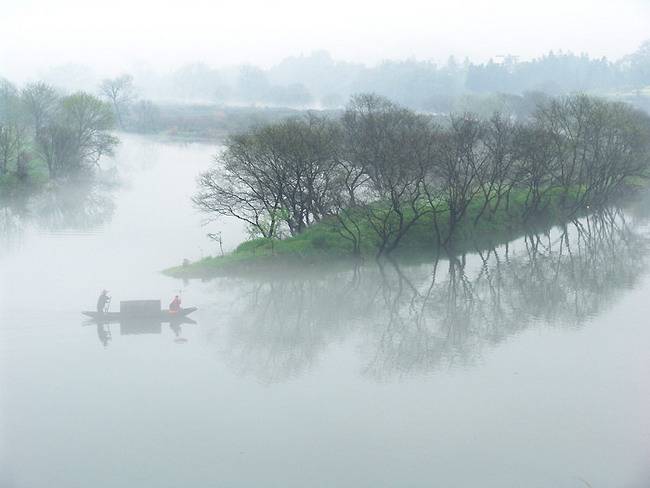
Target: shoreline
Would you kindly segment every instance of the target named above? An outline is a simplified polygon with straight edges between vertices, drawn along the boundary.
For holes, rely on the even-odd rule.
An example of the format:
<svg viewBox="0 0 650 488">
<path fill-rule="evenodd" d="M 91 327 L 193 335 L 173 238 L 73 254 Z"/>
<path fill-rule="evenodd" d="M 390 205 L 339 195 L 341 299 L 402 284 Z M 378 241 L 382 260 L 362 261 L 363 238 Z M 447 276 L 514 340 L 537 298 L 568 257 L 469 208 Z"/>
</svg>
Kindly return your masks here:
<svg viewBox="0 0 650 488">
<path fill-rule="evenodd" d="M 352 252 L 351 244 L 338 233 L 334 218 L 314 224 L 298 235 L 276 240 L 262 238 L 244 241 L 234 250 L 221 256 L 211 256 L 165 269 L 161 273 L 174 278 L 187 279 L 208 279 L 213 277 L 252 273 L 288 267 L 307 268 L 316 264 L 331 263 L 352 264 L 376 257 L 377 246 L 367 228 L 362 235 L 361 252 L 356 255 Z M 550 192 L 544 211 L 530 218 L 523 216 L 522 191 L 517 191 L 509 210 L 497 209 L 491 217 L 484 216 L 474 223 L 474 218 L 482 201 L 473 202 L 454 234 L 453 244 L 445 248 L 438 244 L 434 234 L 433 219 L 429 216 L 418 221 L 406 235 L 398 247 L 384 258 L 398 261 L 427 260 L 434 256 L 448 255 L 455 256 L 472 251 L 480 251 L 493 246 L 507 243 L 531 232 L 541 232 L 591 213 L 589 204 L 579 207 L 562 204 L 563 195 L 559 192 Z M 634 195 L 646 185 L 627 185 Z"/>
</svg>

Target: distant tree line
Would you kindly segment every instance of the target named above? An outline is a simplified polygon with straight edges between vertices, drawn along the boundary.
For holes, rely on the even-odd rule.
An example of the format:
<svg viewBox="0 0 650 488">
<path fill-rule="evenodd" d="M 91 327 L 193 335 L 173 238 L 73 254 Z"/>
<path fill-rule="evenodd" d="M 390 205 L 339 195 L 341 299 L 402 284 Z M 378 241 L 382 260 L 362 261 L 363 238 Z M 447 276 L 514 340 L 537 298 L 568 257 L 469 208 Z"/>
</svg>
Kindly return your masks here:
<svg viewBox="0 0 650 488">
<path fill-rule="evenodd" d="M 98 80 L 90 68 L 74 65 L 55 67 L 44 74 L 50 84 L 64 89 L 96 93 L 111 105 L 117 125 L 121 130 L 143 133 L 165 132 L 195 137 L 213 138 L 256 122 L 256 115 L 245 110 L 314 109 L 341 110 L 351 95 L 358 93 L 377 93 L 407 108 L 437 114 L 461 113 L 468 111 L 487 117 L 495 111 L 520 118 L 530 117 L 542 98 L 583 92 L 629 103 L 650 113 L 650 39 L 629 55 L 615 61 L 567 52 L 552 52 L 531 60 L 521 61 L 517 56 L 509 55 L 482 63 L 450 58 L 444 63 L 413 60 L 387 60 L 375 66 L 336 60 L 326 51 L 317 51 L 307 55 L 288 57 L 268 69 L 248 65 L 214 68 L 202 63 L 191 63 L 169 73 L 158 73 L 147 67 L 135 68 L 134 73 Z"/>
<path fill-rule="evenodd" d="M 520 220 L 543 213 L 553 204 L 570 213 L 586 206 L 608 204 L 632 178 L 646 177 L 650 161 L 650 117 L 624 104 L 581 95 L 541 101 L 529 118 L 515 119 L 496 113 L 484 118 L 471 113 L 453 114 L 443 120 L 420 114 L 375 95 L 354 95 L 341 117 L 328 117 L 311 114 L 259 127 L 228 138 L 215 166 L 200 176 L 199 190 L 193 201 L 202 210 L 214 216 L 232 216 L 246 222 L 257 235 L 271 239 L 287 233 L 296 236 L 315 223 L 324 222 L 349 241 L 353 252 L 360 252 L 365 239 L 370 239 L 380 255 L 393 251 L 413 226 L 427 222 L 439 245 L 452 246 L 458 228 L 470 219 L 473 225 L 492 219 L 503 219 L 516 212 Z"/>
<path fill-rule="evenodd" d="M 91 94 L 80 92 L 65 94 L 42 82 L 31 83 L 19 89 L 5 80 L 0 80 L 0 178 L 14 177 L 20 180 L 26 180 L 32 171 L 43 170 L 50 179 L 66 177 L 88 170 L 95 166 L 103 155 L 110 155 L 118 141 L 110 132 L 113 127 L 114 117 L 110 106 Z"/>
<path fill-rule="evenodd" d="M 136 74 L 137 81 L 149 95 L 161 99 L 300 107 L 340 108 L 353 93 L 377 93 L 409 108 L 438 112 L 458 111 L 458 100 L 467 94 L 482 96 L 499 93 L 521 96 L 528 92 L 543 92 L 554 96 L 583 92 L 618 94 L 625 92 L 641 94 L 642 89 L 650 85 L 650 40 L 633 53 L 617 61 L 564 52 L 552 52 L 531 60 L 521 61 L 515 56 L 508 56 L 482 63 L 474 63 L 467 59 L 460 61 L 452 57 L 445 63 L 411 60 L 388 60 L 374 66 L 335 60 L 326 51 L 318 51 L 309 55 L 286 58 L 276 65 L 266 70 L 250 65 L 231 68 L 216 69 L 200 63 L 186 65 L 170 74 L 162 75 L 146 72 Z"/>
<path fill-rule="evenodd" d="M 139 98 L 131 75 L 127 74 L 123 74 L 114 78 L 108 78 L 101 81 L 99 88 L 99 95 L 110 104 L 120 129 L 144 133 L 156 132 L 161 128 L 160 119 L 160 111 L 159 107 L 149 100 Z"/>
</svg>

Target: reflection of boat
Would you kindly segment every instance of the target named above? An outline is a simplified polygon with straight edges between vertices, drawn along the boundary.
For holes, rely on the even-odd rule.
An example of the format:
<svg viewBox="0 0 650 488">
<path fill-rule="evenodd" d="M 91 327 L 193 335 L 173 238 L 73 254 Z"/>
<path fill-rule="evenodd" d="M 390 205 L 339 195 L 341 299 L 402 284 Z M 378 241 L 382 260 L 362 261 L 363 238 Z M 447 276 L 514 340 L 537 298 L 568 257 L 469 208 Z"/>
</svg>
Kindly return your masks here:
<svg viewBox="0 0 650 488">
<path fill-rule="evenodd" d="M 177 312 L 172 312 L 168 310 L 161 310 L 144 315 L 133 315 L 122 312 L 102 312 L 84 311 L 81 313 L 95 320 L 93 321 L 106 323 L 111 322 L 126 322 L 135 321 L 139 319 L 153 320 L 166 323 L 172 322 L 189 323 L 196 323 L 187 316 L 198 309 L 195 307 L 183 308 Z"/>
<path fill-rule="evenodd" d="M 154 334 L 162 334 L 162 322 L 168 322 L 171 328 L 178 337 L 181 332 L 181 325 L 196 324 L 197 322 L 185 316 L 177 316 L 172 319 L 168 319 L 164 321 L 154 318 L 148 318 L 122 319 L 119 321 L 120 335 Z"/>
<path fill-rule="evenodd" d="M 162 323 L 169 323 L 169 326 L 176 336 L 175 342 L 186 342 L 188 340 L 180 337 L 182 325 L 195 324 L 198 323 L 185 315 L 168 313 L 165 309 L 160 313 L 167 315 L 163 317 L 159 316 L 147 317 L 134 317 L 126 316 L 117 312 L 108 314 L 105 313 L 100 316 L 95 312 L 87 312 L 97 317 L 87 321 L 82 325 L 87 326 L 96 325 L 99 338 L 101 343 L 106 347 L 112 338 L 110 324 L 119 323 L 120 335 L 162 334 Z M 191 313 L 195 308 L 185 309 L 187 313 Z"/>
</svg>

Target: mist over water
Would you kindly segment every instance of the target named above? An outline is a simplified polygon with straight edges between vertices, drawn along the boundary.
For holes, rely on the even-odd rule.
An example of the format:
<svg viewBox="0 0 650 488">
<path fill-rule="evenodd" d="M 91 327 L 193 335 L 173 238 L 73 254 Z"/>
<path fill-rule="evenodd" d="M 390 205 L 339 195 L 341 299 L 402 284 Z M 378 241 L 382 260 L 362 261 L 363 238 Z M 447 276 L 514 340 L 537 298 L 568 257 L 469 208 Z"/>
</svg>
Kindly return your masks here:
<svg viewBox="0 0 650 488">
<path fill-rule="evenodd" d="M 6 487 L 349 486 L 501 486 L 559 487 L 594 486 L 645 487 L 650 479 L 649 366 L 648 292 L 648 211 L 644 200 L 622 210 L 613 209 L 462 256 L 345 264 L 255 272 L 205 281 L 179 281 L 160 274 L 161 268 L 220 251 L 205 233 L 221 230 L 226 252 L 247 237 L 241 223 L 225 220 L 204 228 L 190 201 L 197 174 L 209 166 L 215 145 L 170 143 L 145 137 L 124 136 L 111 170 L 106 164 L 103 184 L 60 188 L 5 205 L 0 212 L 0 440 L 0 486 Z M 162 299 L 164 306 L 180 291 L 184 306 L 197 306 L 196 324 L 98 324 L 84 322 L 80 310 L 92 310 L 100 289 L 110 289 L 115 311 L 123 299 Z"/>
<path fill-rule="evenodd" d="M 268 66 L 287 56 L 323 49 L 331 51 L 337 59 L 376 63 L 386 59 L 404 59 L 414 57 L 442 62 L 452 55 L 485 61 L 500 54 L 515 54 L 528 59 L 553 49 L 617 58 L 629 52 L 646 37 L 650 10 L 644 0 L 621 0 L 615 4 L 602 0 L 547 0 L 544 4 L 510 0 L 438 2 L 403 1 L 399 4 L 333 1 L 308 7 L 294 0 L 279 0 L 271 4 L 259 0 L 215 5 L 204 0 L 190 0 L 181 4 L 142 0 L 136 3 L 119 0 L 91 4 L 77 0 L 61 0 L 54 5 L 43 0 L 10 1 L 4 5 L 0 36 L 0 58 L 9 77 L 33 78 L 47 66 L 70 63 L 87 64 L 98 71 L 118 73 L 129 66 L 150 66 L 168 69 L 188 61 L 199 61 L 221 66 L 245 62 Z"/>
</svg>

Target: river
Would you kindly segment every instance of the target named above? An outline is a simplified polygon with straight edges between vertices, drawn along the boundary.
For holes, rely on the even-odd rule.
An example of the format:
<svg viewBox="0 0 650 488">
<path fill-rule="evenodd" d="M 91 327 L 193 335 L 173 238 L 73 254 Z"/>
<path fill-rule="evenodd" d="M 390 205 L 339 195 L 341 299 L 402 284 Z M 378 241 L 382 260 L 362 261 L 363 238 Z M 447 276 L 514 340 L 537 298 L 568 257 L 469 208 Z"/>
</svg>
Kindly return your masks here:
<svg viewBox="0 0 650 488">
<path fill-rule="evenodd" d="M 404 264 L 368 262 L 357 268 L 335 265 L 185 282 L 162 275 L 162 268 L 221 251 L 205 234 L 221 230 L 225 252 L 246 238 L 244 227 L 234 220 L 206 225 L 190 203 L 197 173 L 208 167 L 217 147 L 205 143 L 177 144 L 126 134 L 114 160 L 103 162 L 107 175 L 114 166 L 120 184 L 65 187 L 0 213 L 0 484 L 1 488 L 352 487 L 650 487 L 650 282 L 648 253 L 650 238 L 646 206 L 610 212 L 452 260 L 442 259 Z M 83 321 L 80 310 L 92 310 L 101 288 L 110 290 L 115 311 L 120 299 L 159 298 L 166 304 L 179 292 L 185 306 L 198 306 L 193 323 L 172 329 L 167 323 L 140 329 L 114 324 L 105 328 Z"/>
</svg>

